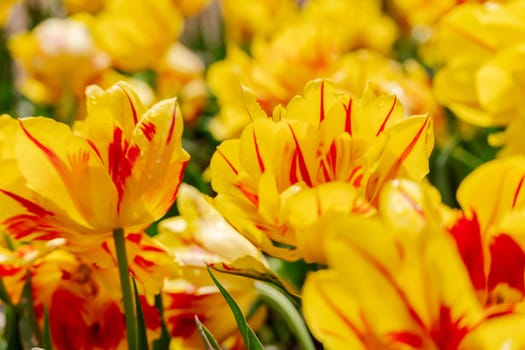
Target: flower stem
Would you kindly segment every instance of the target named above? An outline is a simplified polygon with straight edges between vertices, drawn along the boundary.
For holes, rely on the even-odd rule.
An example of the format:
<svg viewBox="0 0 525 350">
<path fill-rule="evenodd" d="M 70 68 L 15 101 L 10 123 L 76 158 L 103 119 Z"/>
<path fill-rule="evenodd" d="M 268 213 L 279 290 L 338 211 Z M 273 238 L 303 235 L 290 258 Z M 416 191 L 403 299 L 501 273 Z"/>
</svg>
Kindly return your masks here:
<svg viewBox="0 0 525 350">
<path fill-rule="evenodd" d="M 136 324 L 134 312 L 134 306 L 128 269 L 128 265 L 126 252 L 124 230 L 122 229 L 115 229 L 113 232 L 113 236 L 115 244 L 117 259 L 119 267 L 119 273 L 122 292 L 126 324 L 128 347 L 129 350 L 137 350 L 137 339 Z"/>
<path fill-rule="evenodd" d="M 276 288 L 266 283 L 255 281 L 255 287 L 259 294 L 261 299 L 282 316 L 292 333 L 296 338 L 302 350 L 316 350 L 311 337 L 302 317 L 299 312 L 286 295 Z"/>
</svg>

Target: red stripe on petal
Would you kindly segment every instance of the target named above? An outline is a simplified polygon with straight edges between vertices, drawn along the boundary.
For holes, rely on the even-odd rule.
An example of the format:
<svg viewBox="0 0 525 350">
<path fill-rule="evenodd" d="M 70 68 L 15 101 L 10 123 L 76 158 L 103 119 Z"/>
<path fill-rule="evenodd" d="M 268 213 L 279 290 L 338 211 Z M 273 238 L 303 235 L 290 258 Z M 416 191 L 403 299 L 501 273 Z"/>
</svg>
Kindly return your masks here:
<svg viewBox="0 0 525 350">
<path fill-rule="evenodd" d="M 425 324 L 421 318 L 412 306 L 407 296 L 401 287 L 397 283 L 386 267 L 381 265 L 375 258 L 359 247 L 351 242 L 348 243 L 352 248 L 357 253 L 366 261 L 373 267 L 386 279 L 400 299 L 405 306 L 411 318 L 423 329 L 425 329 Z"/>
<path fill-rule="evenodd" d="M 139 297 L 145 321 L 146 327 L 151 330 L 155 330 L 160 328 L 162 324 L 161 316 L 158 310 L 155 306 L 149 304 L 145 296 L 141 294 Z"/>
<path fill-rule="evenodd" d="M 252 192 L 246 188 L 244 184 L 240 183 L 236 183 L 238 184 L 235 184 L 235 187 L 239 189 L 243 194 L 253 205 L 257 207 L 258 205 L 258 195 Z"/>
<path fill-rule="evenodd" d="M 457 350 L 459 346 L 469 329 L 465 326 L 460 326 L 462 315 L 456 319 L 453 318 L 450 307 L 441 304 L 439 312 L 439 319 L 435 321 L 430 330 L 430 335 L 439 350 Z"/>
<path fill-rule="evenodd" d="M 144 252 L 150 252 L 161 253 L 165 253 L 165 250 L 159 247 L 151 245 L 142 245 L 141 247 L 141 251 Z"/>
<path fill-rule="evenodd" d="M 358 173 L 362 168 L 362 166 L 360 165 L 355 167 L 354 167 L 351 172 L 348 178 L 347 179 L 348 182 L 352 181 L 352 180 Z M 354 186 L 358 187 L 360 183 L 360 181 L 359 180 L 359 184 L 356 185 L 354 182 Z"/>
<path fill-rule="evenodd" d="M 28 214 L 22 214 L 20 215 L 12 216 L 2 222 L 7 232 L 16 239 L 22 239 L 30 236 L 35 240 L 51 240 L 60 236 L 57 228 L 48 221 L 45 216 L 41 216 Z"/>
<path fill-rule="evenodd" d="M 175 101 L 171 121 L 170 127 L 169 129 L 168 136 L 166 142 L 166 144 L 170 144 L 174 133 L 175 124 L 177 116 L 177 104 Z"/>
<path fill-rule="evenodd" d="M 142 239 L 142 234 L 138 233 L 132 233 L 127 235 L 126 236 L 126 240 L 133 243 L 138 244 L 139 244 Z"/>
<path fill-rule="evenodd" d="M 320 167 L 321 172 L 322 170 L 322 175 L 324 179 L 320 181 L 322 182 L 326 182 L 330 181 L 331 177 L 329 173 L 325 164 L 325 162 L 321 162 Z M 318 172 L 318 176 L 322 176 L 319 174 Z"/>
<path fill-rule="evenodd" d="M 525 253 L 517 242 L 512 238 L 504 233 L 495 237 L 490 245 L 491 262 L 488 279 L 488 286 L 490 290 L 494 289 L 498 284 L 503 283 L 518 290 L 523 294 L 525 294 L 524 278 L 525 264 Z"/>
<path fill-rule="evenodd" d="M 345 132 L 347 132 L 351 137 L 352 135 L 352 125 L 351 121 L 352 113 L 352 100 L 350 97 L 348 104 L 348 105 L 343 104 L 345 111 L 346 118 L 345 119 Z"/>
<path fill-rule="evenodd" d="M 420 129 L 419 129 L 414 137 L 404 150 L 400 156 L 396 160 L 394 164 L 387 175 L 386 179 L 394 178 L 399 168 L 403 162 L 409 155 L 414 148 L 426 127 L 430 118 L 431 117 L 427 117 L 424 122 Z"/>
<path fill-rule="evenodd" d="M 524 175 L 521 177 L 515 192 L 512 205 L 512 209 L 513 207 L 514 209 L 517 202 L 518 196 L 519 198 L 520 191 L 522 187 L 525 177 L 525 175 Z"/>
<path fill-rule="evenodd" d="M 397 99 L 395 95 L 393 101 L 393 102 L 391 107 L 376 134 L 376 136 L 379 136 L 380 133 L 383 132 L 386 125 L 393 112 L 394 109 L 397 102 Z"/>
<path fill-rule="evenodd" d="M 124 189 L 127 178 L 132 174 L 132 170 L 136 160 L 140 154 L 140 150 L 137 145 L 130 146 L 127 140 L 123 139 L 123 131 L 118 127 L 114 129 L 113 139 L 108 148 L 108 170 L 116 187 L 118 194 L 117 210 L 120 211 L 120 204 L 124 193 Z"/>
<path fill-rule="evenodd" d="M 206 322 L 207 318 L 204 314 L 198 313 L 189 310 L 185 312 L 177 314 L 167 318 L 166 322 L 171 329 L 170 334 L 174 337 L 180 337 L 184 339 L 191 337 L 196 330 L 195 317 L 198 317 L 201 322 Z"/>
<path fill-rule="evenodd" d="M 134 257 L 133 262 L 139 267 L 145 270 L 149 270 L 151 267 L 155 266 L 155 262 L 153 262 L 139 255 L 138 255 Z"/>
<path fill-rule="evenodd" d="M 402 186 L 397 187 L 397 188 L 399 192 L 406 201 L 406 202 L 410 204 L 410 205 L 414 211 L 415 212 L 423 218 L 425 218 L 425 214 L 420 204 L 416 203 L 410 195 L 406 192 Z"/>
<path fill-rule="evenodd" d="M 305 161 L 304 156 L 300 147 L 296 136 L 291 126 L 291 125 L 287 124 L 294 140 L 296 148 L 294 154 L 294 158 L 296 155 L 295 161 L 296 161 L 300 171 L 302 180 L 310 187 L 313 186 L 307 166 Z M 296 172 L 296 167 L 292 167 L 292 171 Z M 295 178 L 297 179 L 297 175 L 295 174 Z"/>
<path fill-rule="evenodd" d="M 28 211 L 38 216 L 44 216 L 48 215 L 50 216 L 54 215 L 53 213 L 47 210 L 34 202 L 31 201 L 16 194 L 6 190 L 0 189 L 0 192 L 3 193 L 13 199 L 20 204 Z"/>
<path fill-rule="evenodd" d="M 363 179 L 363 174 L 361 173 L 353 180 L 352 185 L 357 188 L 361 186 L 361 183 Z"/>
<path fill-rule="evenodd" d="M 332 171 L 335 177 L 337 165 L 337 147 L 335 141 L 331 143 L 328 154 L 328 163 L 330 164 Z"/>
<path fill-rule="evenodd" d="M 454 225 L 449 231 L 455 241 L 458 250 L 465 266 L 468 272 L 472 283 L 475 289 L 480 290 L 485 290 L 487 282 L 484 267 L 485 267 L 482 237 L 480 228 L 476 213 L 473 213 L 472 218 L 468 219 L 463 215 L 456 221 Z"/>
<path fill-rule="evenodd" d="M 320 95 L 320 123 L 325 119 L 325 115 L 324 100 L 324 95 L 325 81 L 323 80 L 321 84 Z"/>
<path fill-rule="evenodd" d="M 417 334 L 407 331 L 403 331 L 399 332 L 394 332 L 388 333 L 389 338 L 395 343 L 399 344 L 400 343 L 406 345 L 408 345 L 413 348 L 419 349 L 423 348 L 423 340 L 421 336 Z"/>
<path fill-rule="evenodd" d="M 138 119 L 135 107 L 131 98 L 128 93 L 125 89 L 118 85 L 117 85 L 124 93 L 129 103 L 132 114 L 134 124 L 136 125 L 138 123 Z"/>
<path fill-rule="evenodd" d="M 151 142 L 156 133 L 156 129 L 155 124 L 154 124 L 150 122 L 146 122 L 141 124 L 140 127 L 145 136 L 146 136 L 147 140 Z"/>
<path fill-rule="evenodd" d="M 315 281 L 316 288 L 323 300 L 328 306 L 344 324 L 350 331 L 356 335 L 363 344 L 366 344 L 366 340 L 365 336 L 351 320 L 347 318 L 347 317 L 343 311 L 339 310 L 338 305 L 334 304 L 325 291 L 323 290 L 322 285 Z"/>
<path fill-rule="evenodd" d="M 100 152 L 96 145 L 94 144 L 92 140 L 86 139 L 86 140 L 88 144 L 93 150 L 99 159 L 100 160 L 102 161 L 103 160 Z"/>
<path fill-rule="evenodd" d="M 26 268 L 24 267 L 13 265 L 7 265 L 6 262 L 2 262 L 2 264 L 0 264 L 0 276 L 3 277 L 8 277 L 12 276 L 25 272 Z M 25 273 L 22 274 L 25 276 Z"/>
<path fill-rule="evenodd" d="M 20 126 L 24 133 L 29 139 L 32 143 L 36 145 L 45 155 L 58 172 L 63 176 L 66 168 L 64 164 L 54 151 L 49 148 L 43 144 L 32 135 L 25 127 L 20 120 Z"/>
<path fill-rule="evenodd" d="M 253 140 L 255 148 L 256 155 L 260 171 L 263 172 L 265 171 L 265 166 L 262 158 L 260 152 L 257 138 L 255 132 L 255 130 L 252 130 Z"/>
<path fill-rule="evenodd" d="M 224 160 L 228 165 L 232 171 L 233 171 L 235 175 L 238 175 L 238 171 L 224 154 L 222 153 L 220 149 L 217 149 L 216 151 Z"/>
</svg>

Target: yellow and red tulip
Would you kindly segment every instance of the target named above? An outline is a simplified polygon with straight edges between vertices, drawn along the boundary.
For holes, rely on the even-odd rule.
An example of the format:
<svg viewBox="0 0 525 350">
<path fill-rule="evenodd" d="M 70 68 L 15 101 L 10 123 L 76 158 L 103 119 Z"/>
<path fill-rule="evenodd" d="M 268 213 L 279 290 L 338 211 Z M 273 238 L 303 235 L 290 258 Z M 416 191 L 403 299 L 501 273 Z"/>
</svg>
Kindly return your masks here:
<svg viewBox="0 0 525 350">
<path fill-rule="evenodd" d="M 477 169 L 464 180 L 458 190 L 458 200 L 463 209 L 449 229 L 463 260 L 481 303 L 486 308 L 488 313 L 496 314 L 513 312 L 518 304 L 523 302 L 525 295 L 525 253 L 523 237 L 523 224 L 525 220 L 525 193 L 522 187 L 525 177 L 525 157 L 511 157 L 486 163 Z M 482 185 L 484 190 L 480 191 Z"/>
<path fill-rule="evenodd" d="M 245 91 L 246 109 L 253 121 L 244 130 L 240 138 L 224 141 L 217 149 L 211 161 L 212 185 L 217 194 L 215 202 L 228 221 L 257 246 L 269 254 L 294 261 L 304 255 L 297 248 L 299 231 L 295 232 L 286 214 L 290 211 L 289 202 L 299 192 L 332 182 L 342 182 L 353 185 L 353 198 L 362 197 L 354 203 L 365 202 L 374 207 L 381 188 L 386 181 L 398 177 L 421 180 L 428 171 L 427 161 L 433 146 L 433 135 L 430 116 L 416 116 L 406 117 L 395 96 L 377 96 L 369 85 L 361 98 L 352 99 L 349 94 L 338 90 L 330 81 L 316 80 L 306 86 L 304 96 L 297 96 L 285 107 L 276 108 L 272 118 L 268 117 L 249 92 Z M 322 237 L 311 237 L 322 241 Z M 324 245 L 318 244 L 319 250 Z M 323 191 L 328 194 L 334 191 Z"/>
<path fill-rule="evenodd" d="M 184 349 L 201 349 L 202 343 L 194 321 L 195 315 L 208 328 L 220 343 L 233 336 L 239 336 L 236 323 L 228 305 L 212 281 L 206 269 L 206 264 L 219 263 L 233 263 L 240 258 L 253 259 L 253 263 L 267 265 L 260 251 L 231 227 L 213 206 L 211 200 L 189 185 L 182 185 L 177 203 L 181 216 L 166 219 L 159 224 L 159 240 L 166 246 L 180 266 L 179 272 L 166 281 L 163 289 L 164 305 L 164 315 L 168 329 L 173 338 L 173 347 Z M 253 280 L 229 274 L 215 272 L 221 283 L 235 299 L 243 311 L 247 311 L 257 296 Z M 249 323 L 257 325 L 263 320 L 265 312 L 262 308 Z"/>
<path fill-rule="evenodd" d="M 13 176 L 2 179 L 0 186 L 0 201 L 3 208 L 0 218 L 8 234 L 17 239 L 27 239 L 46 240 L 58 237 L 66 238 L 71 245 L 83 250 L 111 236 L 113 229 L 123 229 L 127 232 L 139 232 L 163 215 L 174 201 L 184 168 L 189 158 L 181 146 L 182 118 L 175 100 L 162 100 L 147 111 L 134 92 L 127 84 L 119 83 L 105 91 L 93 85 L 87 91 L 87 116 L 85 120 L 77 123 L 72 130 L 67 126 L 46 118 L 37 117 L 14 120 L 3 119 L 4 124 L 17 124 L 12 140 L 14 146 L 12 160 L 5 165 Z"/>
</svg>

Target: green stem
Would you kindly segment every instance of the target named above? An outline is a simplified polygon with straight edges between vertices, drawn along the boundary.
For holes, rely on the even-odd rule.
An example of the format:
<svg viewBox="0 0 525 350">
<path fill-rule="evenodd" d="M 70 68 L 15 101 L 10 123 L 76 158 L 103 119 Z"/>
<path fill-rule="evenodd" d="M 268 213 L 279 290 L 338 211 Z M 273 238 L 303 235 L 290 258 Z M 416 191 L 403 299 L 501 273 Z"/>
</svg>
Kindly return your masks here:
<svg viewBox="0 0 525 350">
<path fill-rule="evenodd" d="M 134 310 L 134 306 L 129 275 L 128 266 L 125 243 L 125 238 L 123 229 L 115 229 L 113 232 L 113 236 L 115 244 L 117 259 L 119 267 L 119 273 L 122 292 L 126 324 L 128 344 L 128 350 L 137 350 L 137 339 L 136 324 Z"/>
<path fill-rule="evenodd" d="M 287 296 L 277 289 L 269 284 L 256 281 L 255 286 L 259 294 L 261 299 L 282 316 L 292 333 L 296 338 L 302 350 L 316 350 L 311 337 L 302 317 L 299 312 L 288 298 Z"/>
<path fill-rule="evenodd" d="M 466 166 L 468 167 L 470 171 L 474 170 L 475 169 L 481 165 L 484 162 L 472 153 L 461 147 L 457 147 L 452 153 L 452 156 L 457 160 L 461 162 Z"/>
</svg>

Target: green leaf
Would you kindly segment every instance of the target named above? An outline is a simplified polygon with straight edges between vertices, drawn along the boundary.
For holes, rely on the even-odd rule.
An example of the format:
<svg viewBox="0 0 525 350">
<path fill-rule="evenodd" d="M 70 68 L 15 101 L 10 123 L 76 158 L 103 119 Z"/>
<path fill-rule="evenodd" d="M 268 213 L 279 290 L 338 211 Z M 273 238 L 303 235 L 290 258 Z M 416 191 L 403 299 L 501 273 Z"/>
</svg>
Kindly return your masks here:
<svg viewBox="0 0 525 350">
<path fill-rule="evenodd" d="M 201 323 L 197 315 L 195 315 L 195 322 L 199 333 L 205 345 L 207 350 L 221 350 L 220 346 L 209 330 Z"/>
<path fill-rule="evenodd" d="M 213 269 L 220 272 L 237 275 L 268 282 L 286 291 L 291 295 L 295 297 L 300 297 L 300 292 L 291 284 L 284 279 L 275 274 L 272 270 L 254 257 L 252 256 L 246 255 L 230 263 L 210 263 L 209 266 Z"/>
<path fill-rule="evenodd" d="M 243 338 L 246 348 L 250 350 L 264 350 L 263 346 L 247 322 L 241 310 L 237 304 L 234 300 L 229 294 L 226 290 L 215 277 L 212 272 L 209 266 L 207 268 L 210 275 L 215 284 L 224 298 L 225 298 L 233 313 L 239 329 Z"/>
<path fill-rule="evenodd" d="M 306 350 L 314 350 L 316 349 L 306 325 L 301 315 L 294 305 L 285 294 L 278 289 L 271 285 L 257 281 L 255 282 L 255 286 L 260 295 L 261 299 L 271 307 L 275 311 L 281 315 L 291 331 L 297 339 L 301 349 Z"/>
<path fill-rule="evenodd" d="M 42 347 L 47 350 L 53 350 L 51 334 L 50 329 L 49 319 L 49 315 L 48 310 L 46 306 L 44 306 L 44 319 L 42 335 Z"/>
<path fill-rule="evenodd" d="M 20 302 L 17 307 L 18 315 L 19 315 L 18 322 L 19 330 L 23 349 L 27 349 L 28 350 L 40 346 L 42 338 L 34 310 L 33 304 L 31 280 L 29 272 L 28 271 L 23 289 Z"/>
<path fill-rule="evenodd" d="M 15 306 L 11 305 L 6 305 L 4 311 L 5 317 L 5 321 L 4 336 L 6 340 L 7 345 L 4 349 L 21 349 L 22 347 L 18 334 L 18 316 L 17 311 Z"/>
<path fill-rule="evenodd" d="M 170 342 L 170 335 L 166 327 L 164 316 L 164 312 L 162 296 L 160 293 L 155 296 L 155 306 L 160 313 L 161 321 L 161 334 L 160 338 L 154 341 L 153 346 L 153 350 L 168 350 Z"/>
<path fill-rule="evenodd" d="M 5 287 L 5 283 L 4 285 L 3 280 L 0 276 L 0 300 L 4 302 L 7 305 L 12 305 L 12 303 Z"/>
<path fill-rule="evenodd" d="M 135 305 L 137 320 L 137 338 L 138 348 L 141 349 L 148 350 L 149 348 L 147 336 L 147 330 L 145 322 L 144 314 L 143 312 L 139 294 L 137 288 L 135 278 L 131 277 L 133 285 L 134 297 L 135 301 Z"/>
</svg>

